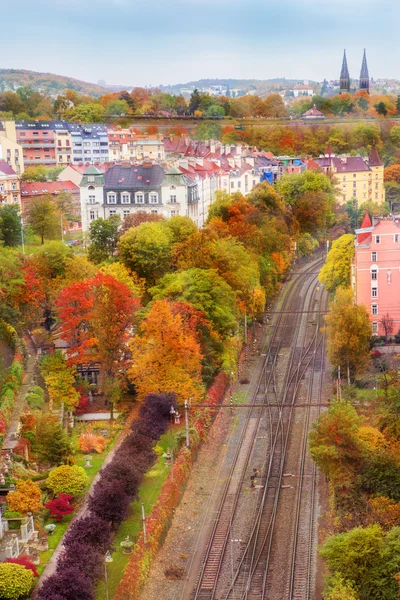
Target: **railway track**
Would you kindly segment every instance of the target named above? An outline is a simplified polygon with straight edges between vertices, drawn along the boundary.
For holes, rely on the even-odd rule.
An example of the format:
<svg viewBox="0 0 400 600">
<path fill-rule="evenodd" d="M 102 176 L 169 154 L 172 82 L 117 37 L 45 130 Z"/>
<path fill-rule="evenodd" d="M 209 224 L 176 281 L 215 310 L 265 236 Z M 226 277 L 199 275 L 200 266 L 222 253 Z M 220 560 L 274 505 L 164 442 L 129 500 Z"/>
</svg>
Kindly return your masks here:
<svg viewBox="0 0 400 600">
<path fill-rule="evenodd" d="M 264 491 L 250 538 L 238 568 L 232 578 L 232 586 L 225 595 L 226 598 L 250 598 L 250 592 L 258 594 L 260 585 L 265 590 L 264 572 L 262 568 L 262 557 L 265 552 L 267 536 L 270 532 L 272 539 L 271 519 L 276 518 L 277 496 L 276 491 L 282 481 L 285 450 L 287 446 L 292 410 L 283 410 L 275 405 L 279 399 L 279 385 L 276 374 L 278 357 L 282 348 L 292 347 L 282 399 L 283 404 L 290 400 L 293 404 L 300 383 L 318 347 L 319 316 L 317 326 L 309 341 L 302 310 L 311 300 L 317 286 L 315 272 L 316 268 L 322 264 L 323 258 L 305 268 L 288 286 L 275 325 L 271 339 L 266 350 L 264 363 L 252 399 L 253 404 L 269 403 L 269 398 L 273 396 L 275 407 L 267 410 L 269 438 L 268 459 L 263 474 Z M 215 600 L 221 572 L 224 567 L 224 560 L 245 478 L 265 409 L 257 408 L 249 408 L 235 452 L 216 516 L 210 534 L 197 584 L 191 598 L 195 600 Z M 302 299 L 300 291 L 308 282 L 310 287 Z M 262 516 L 265 506 L 269 506 L 269 525 L 267 515 Z M 292 305 L 301 310 L 296 312 L 288 310 Z M 237 590 L 245 590 L 243 594 L 237 594 Z M 257 599 L 265 596 L 256 595 Z"/>
</svg>

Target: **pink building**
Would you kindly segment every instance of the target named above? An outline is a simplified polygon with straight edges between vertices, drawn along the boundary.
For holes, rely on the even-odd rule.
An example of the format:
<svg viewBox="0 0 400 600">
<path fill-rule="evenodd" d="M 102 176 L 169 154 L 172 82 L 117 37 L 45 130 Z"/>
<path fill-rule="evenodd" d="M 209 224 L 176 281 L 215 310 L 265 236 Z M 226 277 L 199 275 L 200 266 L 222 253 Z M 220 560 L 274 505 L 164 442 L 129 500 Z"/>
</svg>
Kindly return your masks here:
<svg viewBox="0 0 400 600">
<path fill-rule="evenodd" d="M 388 217 L 373 217 L 372 222 L 367 212 L 364 218 L 361 228 L 356 230 L 355 253 L 352 269 L 352 282 L 357 304 L 365 304 L 372 324 L 372 334 L 385 335 L 384 330 L 380 321 L 388 314 L 394 322 L 393 334 L 397 333 L 400 328 L 400 215 L 392 215 Z"/>
</svg>

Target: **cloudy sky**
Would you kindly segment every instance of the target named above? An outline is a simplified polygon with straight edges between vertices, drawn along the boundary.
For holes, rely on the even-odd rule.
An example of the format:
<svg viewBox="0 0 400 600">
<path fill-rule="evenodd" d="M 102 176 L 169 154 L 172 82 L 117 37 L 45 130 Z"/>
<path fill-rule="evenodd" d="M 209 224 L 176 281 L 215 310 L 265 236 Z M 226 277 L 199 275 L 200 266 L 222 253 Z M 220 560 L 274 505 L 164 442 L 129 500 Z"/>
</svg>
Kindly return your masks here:
<svg viewBox="0 0 400 600">
<path fill-rule="evenodd" d="M 399 35 L 397 31 L 400 14 L 400 0 L 331 0 L 327 3 L 308 0 L 37 0 L 3 0 L 1 21 L 2 45 L 1 68 L 20 68 L 66 75 L 93 82 L 103 78 L 108 83 L 127 85 L 151 85 L 181 83 L 202 78 L 249 78 L 264 79 L 278 77 L 321 80 L 339 77 L 343 48 L 347 49 L 350 76 L 359 77 L 363 48 L 367 48 L 370 73 L 373 77 L 400 77 Z"/>
</svg>

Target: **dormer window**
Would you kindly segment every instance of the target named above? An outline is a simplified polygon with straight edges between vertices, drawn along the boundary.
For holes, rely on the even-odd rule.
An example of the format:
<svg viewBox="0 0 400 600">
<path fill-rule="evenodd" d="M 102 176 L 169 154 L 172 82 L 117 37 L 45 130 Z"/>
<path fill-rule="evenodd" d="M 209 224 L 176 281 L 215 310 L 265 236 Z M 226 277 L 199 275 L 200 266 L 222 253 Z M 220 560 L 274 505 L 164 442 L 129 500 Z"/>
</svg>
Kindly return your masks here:
<svg viewBox="0 0 400 600">
<path fill-rule="evenodd" d="M 121 196 L 121 200 L 122 204 L 130 204 L 130 193 L 126 192 L 122 192 Z"/>
<path fill-rule="evenodd" d="M 136 203 L 141 204 L 145 203 L 144 202 L 144 194 L 142 193 L 138 193 L 135 195 L 135 199 Z"/>
<path fill-rule="evenodd" d="M 110 204 L 116 204 L 116 194 L 113 192 L 111 192 L 107 194 L 107 202 Z"/>
<path fill-rule="evenodd" d="M 88 178 L 88 182 L 93 183 L 95 182 L 95 176 L 91 175 L 89 175 Z"/>
<path fill-rule="evenodd" d="M 154 193 L 150 193 L 149 198 L 149 202 L 152 204 L 157 204 L 158 202 L 158 194 Z"/>
</svg>

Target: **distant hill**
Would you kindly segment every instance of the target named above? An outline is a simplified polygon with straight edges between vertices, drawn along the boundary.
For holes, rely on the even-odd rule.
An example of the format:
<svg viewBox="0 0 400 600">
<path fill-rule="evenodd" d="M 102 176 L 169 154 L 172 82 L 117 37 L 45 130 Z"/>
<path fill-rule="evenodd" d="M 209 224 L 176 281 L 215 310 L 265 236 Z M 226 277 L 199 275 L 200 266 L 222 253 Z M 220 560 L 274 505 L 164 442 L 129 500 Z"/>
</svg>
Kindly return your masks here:
<svg viewBox="0 0 400 600">
<path fill-rule="evenodd" d="M 19 69 L 0 69 L 0 92 L 7 91 L 15 91 L 20 87 L 27 86 L 44 94 L 48 94 L 52 96 L 56 96 L 63 93 L 67 89 L 72 89 L 82 95 L 99 96 L 111 91 L 105 87 L 68 77 L 47 73 L 43 73 Z"/>
<path fill-rule="evenodd" d="M 227 86 L 231 89 L 253 90 L 257 93 L 265 92 L 270 90 L 279 89 L 290 87 L 302 81 L 301 79 L 295 79 L 277 78 L 264 80 L 250 79 L 228 79 L 203 79 L 195 81 L 192 81 L 181 84 L 175 84 L 168 86 L 160 86 L 164 90 L 168 90 L 172 93 L 179 93 L 180 88 L 181 89 L 199 88 L 198 89 L 206 88 L 210 86 Z M 311 86 L 314 82 L 310 82 Z"/>
</svg>

